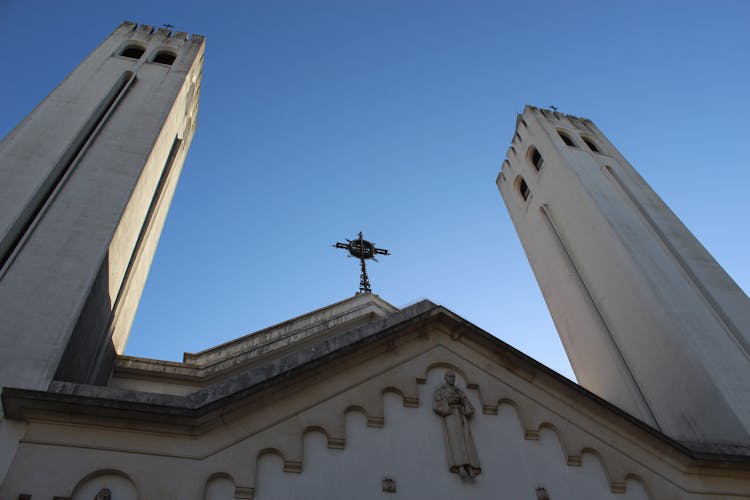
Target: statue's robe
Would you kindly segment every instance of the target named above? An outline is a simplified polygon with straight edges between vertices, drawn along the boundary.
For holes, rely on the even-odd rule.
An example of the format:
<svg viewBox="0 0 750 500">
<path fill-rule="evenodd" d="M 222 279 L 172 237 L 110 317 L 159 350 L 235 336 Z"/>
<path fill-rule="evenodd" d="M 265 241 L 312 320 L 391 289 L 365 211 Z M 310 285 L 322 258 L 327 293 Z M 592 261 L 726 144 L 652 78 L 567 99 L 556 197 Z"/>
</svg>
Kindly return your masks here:
<svg viewBox="0 0 750 500">
<path fill-rule="evenodd" d="M 448 461 L 451 472 L 459 473 L 461 468 L 469 472 L 466 468 L 470 467 L 472 475 L 480 474 L 481 469 L 467 418 L 474 414 L 474 408 L 461 390 L 447 384 L 444 384 L 434 392 L 433 409 L 438 415 L 442 416 L 444 437 Z"/>
</svg>

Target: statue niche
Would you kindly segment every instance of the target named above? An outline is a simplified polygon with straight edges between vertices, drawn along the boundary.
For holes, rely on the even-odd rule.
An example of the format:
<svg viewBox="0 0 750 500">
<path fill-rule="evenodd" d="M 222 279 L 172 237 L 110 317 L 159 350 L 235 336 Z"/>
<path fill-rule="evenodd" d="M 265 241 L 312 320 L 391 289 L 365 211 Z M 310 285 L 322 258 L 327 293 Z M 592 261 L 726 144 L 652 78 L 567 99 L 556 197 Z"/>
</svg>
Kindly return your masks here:
<svg viewBox="0 0 750 500">
<path fill-rule="evenodd" d="M 447 371 L 444 378 L 445 382 L 435 390 L 433 398 L 433 409 L 435 413 L 442 417 L 443 432 L 450 472 L 457 473 L 464 479 L 471 479 L 481 473 L 481 469 L 469 425 L 469 421 L 475 410 L 463 391 L 455 387 L 455 374 Z"/>
</svg>

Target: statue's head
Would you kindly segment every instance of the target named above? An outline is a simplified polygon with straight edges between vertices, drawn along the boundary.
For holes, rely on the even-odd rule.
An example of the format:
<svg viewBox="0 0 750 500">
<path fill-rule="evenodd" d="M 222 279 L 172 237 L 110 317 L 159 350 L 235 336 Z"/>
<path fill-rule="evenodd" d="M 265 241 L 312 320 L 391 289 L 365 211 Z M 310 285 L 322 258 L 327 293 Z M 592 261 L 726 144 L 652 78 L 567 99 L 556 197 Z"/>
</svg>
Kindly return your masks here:
<svg viewBox="0 0 750 500">
<path fill-rule="evenodd" d="M 111 495 L 111 490 L 107 488 L 104 488 L 99 491 L 94 500 L 111 500 L 112 496 Z"/>
<path fill-rule="evenodd" d="M 449 371 L 445 373 L 444 379 L 447 384 L 453 386 L 455 383 L 455 373 L 451 371 Z"/>
</svg>

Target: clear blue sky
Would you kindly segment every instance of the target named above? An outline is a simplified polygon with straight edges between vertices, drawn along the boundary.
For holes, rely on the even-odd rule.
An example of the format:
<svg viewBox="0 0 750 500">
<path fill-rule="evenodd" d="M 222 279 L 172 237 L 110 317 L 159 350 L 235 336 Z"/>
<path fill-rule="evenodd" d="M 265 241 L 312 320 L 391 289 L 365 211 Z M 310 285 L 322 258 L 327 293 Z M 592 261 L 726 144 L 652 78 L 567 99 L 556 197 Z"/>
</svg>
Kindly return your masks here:
<svg viewBox="0 0 750 500">
<path fill-rule="evenodd" d="M 207 44 L 198 128 L 168 217 L 126 353 L 172 360 L 350 296 L 358 289 L 358 263 L 329 245 L 359 232 L 394 253 L 370 267 L 374 292 L 398 307 L 428 297 L 569 377 L 572 373 L 494 181 L 512 136 L 516 114 L 528 103 L 587 117 L 596 123 L 746 291 L 750 288 L 748 213 L 750 110 L 750 2 L 745 0 L 689 1 L 378 1 L 129 2 L 0 0 L 0 33 L 3 43 L 3 76 L 0 80 L 0 135 L 4 135 L 124 19 L 155 25 L 170 23 L 179 30 L 206 35 Z"/>
</svg>

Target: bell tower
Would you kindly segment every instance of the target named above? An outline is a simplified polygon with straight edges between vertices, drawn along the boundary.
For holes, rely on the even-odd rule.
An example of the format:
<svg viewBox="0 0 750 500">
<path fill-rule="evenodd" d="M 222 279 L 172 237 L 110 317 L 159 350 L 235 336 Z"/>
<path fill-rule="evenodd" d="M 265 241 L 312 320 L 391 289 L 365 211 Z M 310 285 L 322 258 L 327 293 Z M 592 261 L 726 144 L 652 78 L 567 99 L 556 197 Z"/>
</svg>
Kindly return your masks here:
<svg viewBox="0 0 750 500">
<path fill-rule="evenodd" d="M 195 129 L 205 41 L 204 37 L 123 22 L 0 143 L 0 350 L 4 357 L 0 369 L 0 386 L 45 390 L 53 379 L 90 383 L 105 383 L 115 354 L 123 351 L 170 202 Z"/>
<path fill-rule="evenodd" d="M 580 384 L 677 440 L 708 446 L 730 443 L 750 446 L 750 300 L 644 180 L 590 120 L 528 106 L 518 118 L 515 135 L 496 181 Z"/>
</svg>

